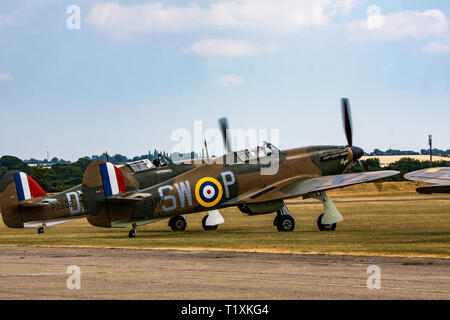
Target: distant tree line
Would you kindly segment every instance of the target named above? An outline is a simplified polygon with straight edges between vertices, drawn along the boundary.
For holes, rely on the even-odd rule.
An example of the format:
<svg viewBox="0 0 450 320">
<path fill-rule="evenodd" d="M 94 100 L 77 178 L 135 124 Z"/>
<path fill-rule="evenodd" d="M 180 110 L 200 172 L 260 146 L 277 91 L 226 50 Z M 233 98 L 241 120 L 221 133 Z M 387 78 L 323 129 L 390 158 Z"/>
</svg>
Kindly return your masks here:
<svg viewBox="0 0 450 320">
<path fill-rule="evenodd" d="M 153 160 L 157 159 L 159 154 L 168 158 L 170 158 L 169 154 L 164 151 L 159 151 L 155 149 L 153 152 L 149 152 L 148 154 L 139 156 L 135 156 L 131 158 L 120 154 L 109 155 L 105 152 L 100 155 L 96 155 L 86 156 L 79 159 L 86 159 L 92 161 L 105 160 L 108 158 L 109 161 L 114 164 L 120 164 L 126 162 L 136 161 L 146 159 Z M 45 160 L 40 160 L 32 158 L 28 160 L 23 160 L 27 164 L 32 164 L 41 165 L 50 163 L 51 165 L 58 164 L 71 164 L 71 162 L 55 157 L 50 160 L 44 159 Z"/>
<path fill-rule="evenodd" d="M 16 157 L 7 155 L 0 157 L 0 179 L 8 170 L 15 170 L 25 172 L 35 179 L 38 184 L 47 192 L 51 193 L 65 190 L 81 183 L 84 172 L 86 168 L 92 161 L 103 160 L 107 159 L 114 164 L 121 164 L 125 162 L 134 161 L 145 159 L 153 160 L 157 158 L 159 154 L 168 157 L 170 156 L 164 151 L 155 150 L 146 155 L 137 156 L 130 158 L 120 154 L 108 155 L 104 153 L 100 155 L 85 156 L 72 163 L 55 157 L 49 161 L 33 159 L 23 161 Z M 51 163 L 51 168 L 44 168 L 39 165 Z M 34 164 L 37 166 L 29 166 L 29 164 Z"/>
<path fill-rule="evenodd" d="M 105 152 L 102 154 L 83 157 L 72 163 L 55 157 L 51 161 L 52 165 L 49 169 L 36 166 L 29 166 L 28 164 L 48 163 L 43 160 L 32 159 L 23 161 L 17 157 L 5 155 L 0 158 L 0 178 L 9 170 L 15 170 L 25 172 L 35 179 L 43 188 L 47 192 L 58 192 L 80 184 L 86 167 L 93 161 L 102 160 L 106 160 L 107 156 Z M 401 174 L 383 179 L 382 181 L 404 181 L 403 175 L 409 172 L 430 167 L 428 161 L 421 161 L 409 158 L 403 158 L 385 167 L 381 167 L 378 157 L 373 159 L 362 160 L 363 168 L 355 163 L 348 168 L 347 172 L 375 171 L 380 170 L 399 170 Z M 108 155 L 109 161 L 115 164 L 145 159 L 154 160 L 160 154 L 170 158 L 168 154 L 164 151 L 155 150 L 148 154 L 129 158 L 120 154 Z M 397 155 L 397 150 L 388 150 L 384 152 L 376 148 L 370 155 Z M 450 150 L 444 151 L 437 149 L 433 149 L 433 155 L 450 155 Z M 444 166 L 449 166 L 449 162 L 443 161 L 433 161 L 433 167 Z M 399 151 L 410 155 L 419 154 L 411 151 Z M 190 157 L 196 157 L 198 154 L 191 153 Z M 421 150 L 421 154 L 426 154 L 425 150 Z M 184 156 L 180 154 L 175 156 L 179 157 Z"/>
<path fill-rule="evenodd" d="M 421 149 L 420 153 L 415 151 L 406 151 L 391 149 L 385 150 L 387 151 L 382 151 L 379 149 L 374 149 L 373 152 L 369 153 L 365 153 L 365 155 L 370 156 L 387 156 L 408 155 L 429 155 L 431 150 L 427 149 Z M 433 148 L 432 151 L 432 155 L 436 156 L 449 157 L 450 157 L 450 149 L 444 150 Z"/>
</svg>

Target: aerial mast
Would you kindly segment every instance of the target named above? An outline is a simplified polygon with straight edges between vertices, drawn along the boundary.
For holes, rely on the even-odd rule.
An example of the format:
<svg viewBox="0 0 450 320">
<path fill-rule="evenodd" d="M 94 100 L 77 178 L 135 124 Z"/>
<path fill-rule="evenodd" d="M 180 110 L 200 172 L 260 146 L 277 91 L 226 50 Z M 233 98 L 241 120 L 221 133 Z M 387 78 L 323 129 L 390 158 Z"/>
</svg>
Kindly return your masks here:
<svg viewBox="0 0 450 320">
<path fill-rule="evenodd" d="M 429 140 L 430 156 L 430 169 L 432 166 L 432 135 L 430 135 L 428 136 Z"/>
</svg>

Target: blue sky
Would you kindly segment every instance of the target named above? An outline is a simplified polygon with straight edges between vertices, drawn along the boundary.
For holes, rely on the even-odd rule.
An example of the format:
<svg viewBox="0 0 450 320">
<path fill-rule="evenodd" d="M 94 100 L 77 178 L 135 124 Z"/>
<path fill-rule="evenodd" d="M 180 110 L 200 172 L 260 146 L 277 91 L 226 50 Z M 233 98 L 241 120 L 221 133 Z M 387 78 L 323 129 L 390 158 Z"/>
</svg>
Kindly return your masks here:
<svg viewBox="0 0 450 320">
<path fill-rule="evenodd" d="M 279 129 L 279 145 L 282 149 L 315 144 L 345 144 L 340 111 L 340 97 L 347 97 L 351 100 L 355 144 L 370 152 L 374 148 L 419 150 L 427 147 L 427 135 L 433 134 L 435 147 L 449 149 L 450 89 L 450 1 L 269 0 L 163 1 L 69 1 L 44 0 L 7 1 L 0 2 L 0 154 L 10 154 L 25 158 L 45 158 L 47 150 L 53 156 L 70 160 L 105 151 L 131 156 L 143 154 L 155 148 L 171 151 L 175 145 L 170 136 L 178 127 L 193 131 L 195 120 L 203 121 L 203 128 L 217 128 L 217 118 L 228 116 L 232 128 Z M 68 30 L 66 8 L 72 4 L 80 8 L 81 30 Z"/>
</svg>

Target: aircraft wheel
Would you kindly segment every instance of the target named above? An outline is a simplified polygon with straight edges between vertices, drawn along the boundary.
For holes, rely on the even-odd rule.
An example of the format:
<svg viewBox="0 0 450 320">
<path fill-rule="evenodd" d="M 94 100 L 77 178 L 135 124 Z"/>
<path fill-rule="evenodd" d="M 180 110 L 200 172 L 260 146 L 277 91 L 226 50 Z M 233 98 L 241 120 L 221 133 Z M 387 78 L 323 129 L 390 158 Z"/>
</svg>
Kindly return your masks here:
<svg viewBox="0 0 450 320">
<path fill-rule="evenodd" d="M 336 223 L 332 224 L 323 224 L 322 225 L 321 220 L 324 214 L 322 214 L 318 217 L 317 224 L 317 225 L 320 231 L 334 231 L 336 228 Z"/>
<path fill-rule="evenodd" d="M 187 223 L 186 219 L 182 216 L 178 216 L 170 218 L 169 223 L 170 228 L 171 226 L 172 231 L 183 231 L 186 229 Z"/>
<path fill-rule="evenodd" d="M 129 238 L 135 238 L 136 236 L 136 231 L 137 230 L 133 229 L 129 231 L 129 236 L 128 234 Z"/>
<path fill-rule="evenodd" d="M 276 228 L 278 221 L 278 220 L 280 216 L 280 214 L 277 214 L 275 218 L 274 219 L 273 224 Z"/>
<path fill-rule="evenodd" d="M 293 217 L 289 215 L 280 215 L 277 219 L 276 217 L 277 223 L 277 230 L 281 232 L 292 232 L 295 228 L 295 221 Z"/>
<path fill-rule="evenodd" d="M 212 230 L 217 230 L 218 226 L 219 225 L 210 226 L 206 226 L 206 221 L 208 217 L 208 215 L 207 215 L 203 217 L 202 222 L 202 226 L 205 231 Z"/>
<path fill-rule="evenodd" d="M 37 229 L 38 234 L 40 234 L 44 233 L 45 229 L 44 231 L 44 226 L 43 228 L 42 226 Z"/>
</svg>

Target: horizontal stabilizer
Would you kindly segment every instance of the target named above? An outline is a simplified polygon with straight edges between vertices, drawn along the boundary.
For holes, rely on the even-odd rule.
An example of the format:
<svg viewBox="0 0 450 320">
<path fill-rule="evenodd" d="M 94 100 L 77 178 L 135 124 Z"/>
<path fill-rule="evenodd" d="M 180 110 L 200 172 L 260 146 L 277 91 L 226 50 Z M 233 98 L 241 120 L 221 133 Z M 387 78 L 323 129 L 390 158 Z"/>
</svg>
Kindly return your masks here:
<svg viewBox="0 0 450 320">
<path fill-rule="evenodd" d="M 34 228 L 39 227 L 43 225 L 49 227 L 60 224 L 72 221 L 75 219 L 60 219 L 58 220 L 47 220 L 35 221 L 25 222 L 24 224 L 24 228 Z"/>
<path fill-rule="evenodd" d="M 26 200 L 21 201 L 19 202 L 19 206 L 26 207 L 44 207 L 50 205 L 50 203 L 57 201 L 56 199 L 45 197 L 39 197 L 37 198 L 33 198 Z"/>
</svg>

